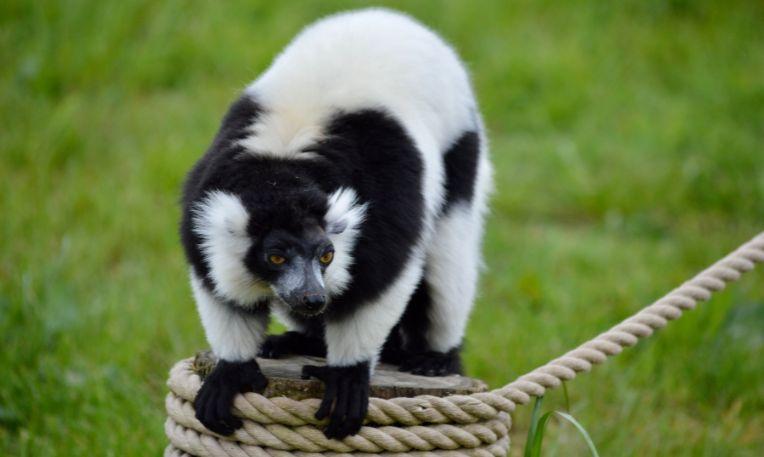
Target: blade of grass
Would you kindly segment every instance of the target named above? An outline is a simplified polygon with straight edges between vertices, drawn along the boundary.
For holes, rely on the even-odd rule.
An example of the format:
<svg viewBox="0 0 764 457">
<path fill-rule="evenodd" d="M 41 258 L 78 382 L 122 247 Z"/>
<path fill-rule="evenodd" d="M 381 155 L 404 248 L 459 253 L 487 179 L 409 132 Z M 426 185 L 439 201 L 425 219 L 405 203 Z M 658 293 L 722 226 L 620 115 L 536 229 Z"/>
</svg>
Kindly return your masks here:
<svg viewBox="0 0 764 457">
<path fill-rule="evenodd" d="M 593 457 L 599 457 L 598 451 L 586 429 L 571 415 L 565 412 L 559 411 L 549 411 L 532 423 L 533 439 L 531 442 L 529 431 L 529 439 L 526 443 L 525 453 L 526 457 L 541 457 L 542 443 L 546 426 L 552 416 L 557 416 L 571 423 L 578 431 L 586 443 Z"/>
<path fill-rule="evenodd" d="M 531 421 L 526 441 L 524 453 L 524 457 L 534 457 L 537 456 L 533 454 L 533 448 L 532 444 L 536 440 L 538 423 L 539 421 L 539 416 L 543 400 L 543 396 L 536 399 L 532 413 L 531 417 Z"/>
<path fill-rule="evenodd" d="M 538 421 L 536 433 L 534 440 L 530 443 L 531 453 L 532 457 L 541 457 L 542 443 L 545 431 L 546 425 L 552 416 L 554 412 L 550 411 L 541 416 Z"/>
<path fill-rule="evenodd" d="M 584 439 L 591 453 L 595 457 L 599 457 L 596 447 L 593 442 L 591 438 L 586 430 L 573 416 L 565 412 L 555 411 L 555 414 L 571 423 L 579 432 Z"/>
</svg>

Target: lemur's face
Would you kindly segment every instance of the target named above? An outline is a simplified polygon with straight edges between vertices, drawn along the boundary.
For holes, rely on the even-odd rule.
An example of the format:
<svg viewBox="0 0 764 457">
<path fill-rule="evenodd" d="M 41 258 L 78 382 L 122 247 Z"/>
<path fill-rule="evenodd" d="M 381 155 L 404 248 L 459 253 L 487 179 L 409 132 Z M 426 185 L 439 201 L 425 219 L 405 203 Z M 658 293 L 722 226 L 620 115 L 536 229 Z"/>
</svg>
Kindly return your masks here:
<svg viewBox="0 0 764 457">
<path fill-rule="evenodd" d="M 252 273 L 268 283 L 276 297 L 288 305 L 292 312 L 309 316 L 316 315 L 324 311 L 328 302 L 324 279 L 324 273 L 334 258 L 334 248 L 323 228 L 318 223 L 302 227 L 297 231 L 275 228 L 266 233 L 248 252 L 245 263 Z"/>
<path fill-rule="evenodd" d="M 193 208 L 193 230 L 198 238 L 199 248 L 208 268 L 208 278 L 217 295 L 245 307 L 254 306 L 264 299 L 275 298 L 287 305 L 292 312 L 307 315 L 316 315 L 326 310 L 330 294 L 338 294 L 350 280 L 349 267 L 353 261 L 350 251 L 358 227 L 364 219 L 366 205 L 358 205 L 353 190 L 340 189 L 328 197 L 318 193 L 318 202 L 312 205 L 300 204 L 299 200 L 280 198 L 247 208 L 239 195 L 216 190 L 210 192 Z M 335 259 L 335 247 L 340 254 Z"/>
</svg>

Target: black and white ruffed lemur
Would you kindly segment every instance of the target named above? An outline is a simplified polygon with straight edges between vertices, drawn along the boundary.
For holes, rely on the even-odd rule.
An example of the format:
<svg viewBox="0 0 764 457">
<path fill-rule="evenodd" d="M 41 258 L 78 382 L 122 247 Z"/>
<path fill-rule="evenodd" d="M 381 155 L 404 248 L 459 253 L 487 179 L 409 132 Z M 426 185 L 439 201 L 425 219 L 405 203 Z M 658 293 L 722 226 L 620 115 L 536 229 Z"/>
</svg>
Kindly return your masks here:
<svg viewBox="0 0 764 457">
<path fill-rule="evenodd" d="M 338 439 L 358 432 L 367 413 L 370 374 L 378 360 L 399 364 L 402 370 L 429 376 L 457 373 L 461 370 L 459 351 L 476 291 L 484 217 L 491 176 L 484 131 L 467 72 L 454 51 L 441 38 L 408 16 L 378 8 L 333 15 L 306 27 L 230 107 L 210 148 L 191 170 L 184 187 L 181 235 L 190 268 L 191 285 L 207 339 L 220 363 L 205 380 L 194 402 L 197 417 L 209 430 L 229 435 L 242 424 L 230 411 L 236 393 L 263 390 L 267 383 L 254 357 L 275 358 L 297 353 L 326 357 L 327 366 L 304 366 L 303 375 L 321 380 L 327 387 L 316 418 L 329 418 L 325 436 Z M 282 335 L 266 336 L 266 329 L 271 311 L 290 329 Z"/>
</svg>

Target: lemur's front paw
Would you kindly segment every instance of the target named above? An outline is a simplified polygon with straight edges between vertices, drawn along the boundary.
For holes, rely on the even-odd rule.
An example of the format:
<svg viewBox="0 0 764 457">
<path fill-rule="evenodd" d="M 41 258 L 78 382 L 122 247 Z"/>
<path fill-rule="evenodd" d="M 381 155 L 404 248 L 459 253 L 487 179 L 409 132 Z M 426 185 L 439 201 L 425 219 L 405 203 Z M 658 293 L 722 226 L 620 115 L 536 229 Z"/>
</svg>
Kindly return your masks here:
<svg viewBox="0 0 764 457">
<path fill-rule="evenodd" d="M 307 365 L 303 367 L 302 374 L 304 378 L 314 377 L 325 383 L 325 392 L 321 405 L 314 416 L 320 420 L 329 417 L 329 423 L 323 434 L 328 438 L 342 439 L 347 436 L 357 434 L 362 425 L 368 410 L 369 394 L 370 370 L 368 362 L 362 362 L 355 365 L 346 367 L 316 366 Z"/>
<path fill-rule="evenodd" d="M 194 401 L 196 417 L 202 424 L 210 430 L 222 435 L 229 435 L 242 426 L 242 421 L 233 415 L 232 407 L 235 396 L 239 393 L 252 392 L 262 392 L 268 383 L 255 360 L 244 362 L 229 362 L 221 359 L 204 381 Z"/>
<path fill-rule="evenodd" d="M 455 348 L 445 353 L 434 351 L 410 354 L 400 365 L 400 371 L 407 371 L 417 375 L 430 376 L 443 376 L 453 374 L 462 374 L 461 357 L 460 359 L 459 348 Z"/>
<path fill-rule="evenodd" d="M 322 339 L 308 336 L 302 333 L 294 331 L 289 331 L 279 335 L 269 335 L 262 345 L 258 355 L 264 358 L 275 359 L 294 354 L 321 357 L 326 357 L 326 345 Z"/>
</svg>

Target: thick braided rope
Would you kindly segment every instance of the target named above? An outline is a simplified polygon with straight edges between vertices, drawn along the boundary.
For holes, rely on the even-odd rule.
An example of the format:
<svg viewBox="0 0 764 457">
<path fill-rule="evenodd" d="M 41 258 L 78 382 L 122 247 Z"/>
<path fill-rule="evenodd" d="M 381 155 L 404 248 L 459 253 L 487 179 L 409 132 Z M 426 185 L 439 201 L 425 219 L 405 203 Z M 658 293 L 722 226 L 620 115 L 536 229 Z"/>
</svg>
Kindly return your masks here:
<svg viewBox="0 0 764 457">
<path fill-rule="evenodd" d="M 175 422 L 172 418 L 168 418 L 165 423 L 165 432 L 169 439 L 171 444 L 165 451 L 180 451 L 199 457 L 233 456 L 237 457 L 298 456 L 322 456 L 329 455 L 347 457 L 353 456 L 384 457 L 409 455 L 422 456 L 463 456 L 480 457 L 505 456 L 509 448 L 508 430 L 507 426 L 501 437 L 494 442 L 473 447 L 462 447 L 455 443 L 451 443 L 448 447 L 440 448 L 428 446 L 423 450 L 410 449 L 393 451 L 373 452 L 351 448 L 342 451 L 328 450 L 279 449 L 234 440 L 220 439 L 206 431 L 202 432 L 191 428 L 187 428 Z M 421 430 L 417 432 L 427 434 L 427 430 Z M 343 442 L 349 442 L 347 437 Z M 420 427 L 426 429 L 430 427 Z M 363 427 L 368 429 L 372 427 Z"/>
<path fill-rule="evenodd" d="M 313 452 L 330 451 L 344 453 L 356 451 L 367 453 L 424 451 L 439 449 L 476 448 L 497 443 L 508 433 L 511 424 L 509 416 L 503 412 L 497 418 L 483 422 L 459 426 L 451 424 L 439 424 L 396 427 L 392 426 L 370 427 L 362 427 L 359 433 L 342 441 L 327 439 L 319 428 L 313 425 L 306 425 L 291 427 L 280 424 L 262 424 L 246 419 L 242 428 L 238 429 L 232 437 L 236 441 L 243 444 L 270 448 L 278 450 L 289 450 L 296 446 L 301 450 Z M 192 404 L 170 393 L 166 399 L 166 408 L 170 419 L 178 425 L 200 433 L 209 433 L 205 427 L 195 419 Z"/>
<path fill-rule="evenodd" d="M 165 456 L 289 456 L 348 455 L 388 456 L 401 454 L 482 456 L 505 455 L 509 445 L 508 432 L 511 423 L 508 414 L 513 411 L 516 404 L 527 404 L 533 396 L 538 396 L 602 362 L 680 316 L 684 310 L 691 309 L 754 267 L 756 262 L 764 262 L 764 232 L 656 302 L 577 348 L 524 375 L 504 387 L 490 392 L 442 397 L 426 396 L 386 399 L 372 398 L 365 424 L 358 435 L 339 441 L 326 439 L 320 431 L 320 423 L 313 416 L 321 400 L 311 399 L 298 401 L 283 397 L 268 398 L 252 393 L 237 396 L 234 404 L 236 414 L 244 419 L 244 426 L 231 438 L 220 437 L 205 429 L 195 418 L 191 404 L 201 384 L 200 378 L 192 371 L 190 359 L 179 362 L 171 371 L 168 383 L 171 391 L 165 402 L 169 417 L 165 429 L 171 444 L 165 452 Z"/>
</svg>

